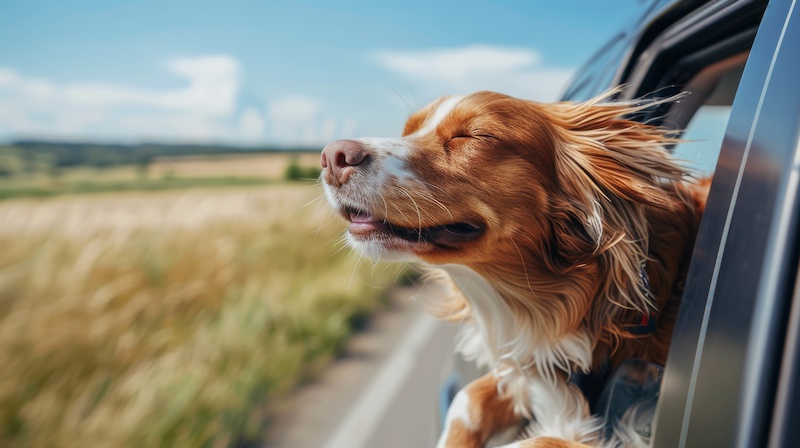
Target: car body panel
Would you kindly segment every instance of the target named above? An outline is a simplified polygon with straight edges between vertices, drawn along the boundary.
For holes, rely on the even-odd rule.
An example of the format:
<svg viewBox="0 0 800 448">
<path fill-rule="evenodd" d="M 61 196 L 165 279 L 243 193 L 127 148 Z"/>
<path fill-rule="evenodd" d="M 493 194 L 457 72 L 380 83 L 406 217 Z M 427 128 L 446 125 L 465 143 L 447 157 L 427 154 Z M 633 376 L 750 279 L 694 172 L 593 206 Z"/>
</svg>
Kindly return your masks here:
<svg viewBox="0 0 800 448">
<path fill-rule="evenodd" d="M 800 28 L 794 2 L 771 1 L 764 17 L 737 92 L 711 191 L 699 235 L 665 374 L 655 425 L 655 447 L 692 446 L 765 446 L 769 429 L 788 313 L 797 272 L 797 153 L 800 118 L 800 91 L 796 88 L 800 66 Z"/>
</svg>

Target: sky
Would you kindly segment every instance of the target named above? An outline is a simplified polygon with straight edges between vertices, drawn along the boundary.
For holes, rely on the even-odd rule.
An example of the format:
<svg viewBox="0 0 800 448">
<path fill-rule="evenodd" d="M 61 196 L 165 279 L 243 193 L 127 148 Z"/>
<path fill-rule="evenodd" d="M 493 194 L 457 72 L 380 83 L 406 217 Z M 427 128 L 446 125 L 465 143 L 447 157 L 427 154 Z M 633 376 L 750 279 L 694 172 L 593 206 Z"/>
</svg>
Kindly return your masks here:
<svg viewBox="0 0 800 448">
<path fill-rule="evenodd" d="M 315 147 L 337 138 L 398 136 L 409 113 L 439 96 L 489 89 L 536 101 L 556 101 L 575 71 L 642 8 L 643 0 L 478 1 L 381 1 L 123 0 L 1 0 L 0 13 L 0 142 L 25 138 L 132 143 L 145 142 L 210 143 Z"/>
</svg>

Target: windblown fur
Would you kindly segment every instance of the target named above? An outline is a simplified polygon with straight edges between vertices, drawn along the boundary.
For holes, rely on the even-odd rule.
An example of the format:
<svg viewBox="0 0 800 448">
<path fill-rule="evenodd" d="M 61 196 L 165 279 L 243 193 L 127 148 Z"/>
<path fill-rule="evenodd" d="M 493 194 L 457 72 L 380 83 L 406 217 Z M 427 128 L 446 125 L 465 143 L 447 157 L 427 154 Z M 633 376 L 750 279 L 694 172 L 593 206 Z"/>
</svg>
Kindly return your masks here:
<svg viewBox="0 0 800 448">
<path fill-rule="evenodd" d="M 374 219 L 375 234 L 352 235 L 351 242 L 366 253 L 422 261 L 440 289 L 429 309 L 440 318 L 463 322 L 457 349 L 490 369 L 497 380 L 498 395 L 512 397 L 516 414 L 534 421 L 529 430 L 534 436 L 554 436 L 581 442 L 597 443 L 597 420 L 589 415 L 583 395 L 567 381 L 573 371 L 589 372 L 609 358 L 613 364 L 629 356 L 664 364 L 699 217 L 704 205 L 707 183 L 693 184 L 689 172 L 671 158 L 667 148 L 676 142 L 672 131 L 631 120 L 631 116 L 674 98 L 628 103 L 604 103 L 615 91 L 584 103 L 538 104 L 484 91 L 469 96 L 442 98 L 408 118 L 403 139 L 365 139 L 356 143 L 372 157 L 367 167 L 354 168 L 347 178 L 356 186 L 333 188 L 326 178 L 328 196 L 353 222 Z M 627 327 L 649 313 L 658 313 L 659 325 L 655 333 L 645 337 L 632 334 Z M 419 234 L 416 243 L 407 229 Z M 333 168 L 323 176 L 336 176 Z"/>
</svg>

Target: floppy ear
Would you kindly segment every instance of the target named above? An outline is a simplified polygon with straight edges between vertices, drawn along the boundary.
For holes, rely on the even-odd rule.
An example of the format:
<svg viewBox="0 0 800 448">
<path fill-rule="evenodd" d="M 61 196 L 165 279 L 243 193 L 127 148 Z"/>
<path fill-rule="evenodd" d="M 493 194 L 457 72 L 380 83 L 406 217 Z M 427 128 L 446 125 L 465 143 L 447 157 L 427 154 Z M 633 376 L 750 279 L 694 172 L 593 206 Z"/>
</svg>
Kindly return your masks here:
<svg viewBox="0 0 800 448">
<path fill-rule="evenodd" d="M 603 291 L 612 303 L 623 308 L 647 311 L 651 305 L 641 278 L 648 251 L 649 228 L 644 211 L 649 207 L 674 210 L 682 206 L 678 183 L 688 175 L 687 171 L 671 159 L 666 146 L 677 141 L 667 130 L 624 118 L 648 107 L 671 99 L 638 104 L 601 103 L 609 94 L 584 103 L 561 103 L 553 105 L 551 110 L 556 134 L 555 163 L 559 192 L 552 205 L 555 217 L 553 229 L 557 255 L 563 258 L 559 264 L 565 268 L 593 261 L 597 262 L 608 281 Z"/>
<path fill-rule="evenodd" d="M 602 103 L 613 91 L 589 101 L 575 104 L 563 103 L 553 105 L 553 114 L 556 118 L 559 145 L 556 149 L 556 161 L 559 178 L 565 186 L 585 191 L 591 191 L 595 196 L 610 200 L 617 198 L 663 209 L 674 209 L 676 205 L 669 193 L 674 191 L 674 185 L 688 175 L 687 170 L 673 161 L 665 147 L 679 141 L 671 135 L 673 131 L 624 118 L 660 103 L 670 102 L 674 99 L 644 101 L 638 104 L 626 103 Z"/>
</svg>

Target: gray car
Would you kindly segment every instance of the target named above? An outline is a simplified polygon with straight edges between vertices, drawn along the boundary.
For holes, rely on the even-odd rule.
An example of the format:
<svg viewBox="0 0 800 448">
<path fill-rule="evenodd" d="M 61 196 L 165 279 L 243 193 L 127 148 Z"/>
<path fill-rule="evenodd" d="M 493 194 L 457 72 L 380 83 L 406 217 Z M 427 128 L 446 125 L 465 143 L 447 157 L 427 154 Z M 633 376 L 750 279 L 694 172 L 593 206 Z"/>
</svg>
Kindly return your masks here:
<svg viewBox="0 0 800 448">
<path fill-rule="evenodd" d="M 667 364 L 657 373 L 655 414 L 648 417 L 654 447 L 800 447 L 800 279 L 798 275 L 800 210 L 800 9 L 794 0 L 747 1 L 656 0 L 645 3 L 637 20 L 616 35 L 581 69 L 562 99 L 572 101 L 587 100 L 612 87 L 623 85 L 619 100 L 649 96 L 665 97 L 681 92 L 690 92 L 680 101 L 636 118 L 683 131 L 684 142 L 674 147 L 674 153 L 714 179 L 697 241 Z M 438 405 L 441 419 L 455 392 L 479 373 L 475 369 L 457 359 L 442 387 Z M 609 415 L 607 392 L 620 375 L 598 381 L 585 381 L 581 385 L 597 413 Z"/>
</svg>

